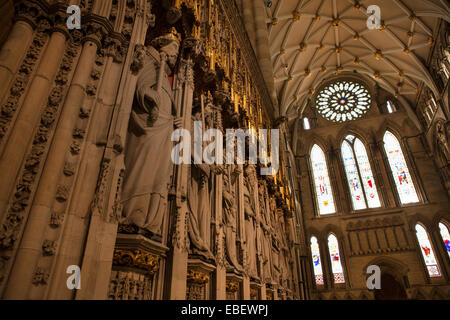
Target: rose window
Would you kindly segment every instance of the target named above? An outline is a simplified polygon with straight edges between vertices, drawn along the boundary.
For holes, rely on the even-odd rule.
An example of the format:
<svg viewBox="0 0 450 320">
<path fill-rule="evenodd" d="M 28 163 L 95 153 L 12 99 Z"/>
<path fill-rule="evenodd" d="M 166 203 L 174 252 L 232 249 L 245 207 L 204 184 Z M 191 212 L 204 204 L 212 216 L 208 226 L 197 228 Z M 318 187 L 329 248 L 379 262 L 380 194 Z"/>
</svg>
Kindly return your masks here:
<svg viewBox="0 0 450 320">
<path fill-rule="evenodd" d="M 371 98 L 367 89 L 362 85 L 358 83 L 347 81 L 340 81 L 327 86 L 319 92 L 316 101 L 316 107 L 319 113 L 325 118 L 334 122 L 343 122 L 358 119 L 370 109 Z"/>
</svg>

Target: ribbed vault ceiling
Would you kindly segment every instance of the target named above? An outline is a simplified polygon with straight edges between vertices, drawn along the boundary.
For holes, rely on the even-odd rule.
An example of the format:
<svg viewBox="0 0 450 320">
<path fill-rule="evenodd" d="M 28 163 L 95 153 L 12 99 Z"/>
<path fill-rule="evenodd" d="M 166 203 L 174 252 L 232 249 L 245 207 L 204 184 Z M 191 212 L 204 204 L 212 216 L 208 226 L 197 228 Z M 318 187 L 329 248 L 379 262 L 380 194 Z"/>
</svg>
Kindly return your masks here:
<svg viewBox="0 0 450 320">
<path fill-rule="evenodd" d="M 390 92 L 403 97 L 412 104 L 416 96 L 417 89 L 422 81 L 437 94 L 437 90 L 426 65 L 434 39 L 439 17 L 449 21 L 450 9 L 446 0 L 364 0 L 360 1 L 348 0 L 273 0 L 270 8 L 266 8 L 269 39 L 274 75 L 274 79 L 282 114 L 295 114 L 305 106 L 307 99 L 321 83 L 327 77 L 346 72 L 357 72 L 373 79 Z M 381 10 L 381 26 L 379 30 L 369 30 L 366 23 L 368 17 L 366 13 L 368 5 L 378 5 Z"/>
</svg>

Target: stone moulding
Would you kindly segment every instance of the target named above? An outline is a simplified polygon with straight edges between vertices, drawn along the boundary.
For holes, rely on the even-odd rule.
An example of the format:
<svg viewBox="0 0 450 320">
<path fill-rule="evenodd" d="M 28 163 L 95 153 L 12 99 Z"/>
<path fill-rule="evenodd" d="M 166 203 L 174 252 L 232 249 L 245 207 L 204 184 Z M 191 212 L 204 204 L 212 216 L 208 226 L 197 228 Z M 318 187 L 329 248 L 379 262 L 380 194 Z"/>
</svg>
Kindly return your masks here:
<svg viewBox="0 0 450 320">
<path fill-rule="evenodd" d="M 160 264 L 160 257 L 152 254 L 143 252 L 140 250 L 115 249 L 113 259 L 113 264 L 116 266 L 122 266 L 140 269 L 145 270 L 148 274 L 153 275 L 159 270 Z"/>
</svg>

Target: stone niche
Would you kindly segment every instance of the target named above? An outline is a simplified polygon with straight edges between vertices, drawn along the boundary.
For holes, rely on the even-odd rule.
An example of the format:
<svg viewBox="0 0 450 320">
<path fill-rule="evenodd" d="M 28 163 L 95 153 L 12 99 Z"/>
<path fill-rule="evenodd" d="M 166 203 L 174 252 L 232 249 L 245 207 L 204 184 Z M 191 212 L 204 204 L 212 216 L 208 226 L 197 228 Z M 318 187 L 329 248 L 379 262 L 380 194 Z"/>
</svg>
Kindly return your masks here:
<svg viewBox="0 0 450 320">
<path fill-rule="evenodd" d="M 212 275 L 216 268 L 214 265 L 205 262 L 199 259 L 189 259 L 188 262 L 187 280 L 186 291 L 186 300 L 207 300 L 211 299 L 211 283 Z"/>
<path fill-rule="evenodd" d="M 251 283 L 250 286 L 250 300 L 261 300 L 261 285 L 256 283 Z"/>
<path fill-rule="evenodd" d="M 226 299 L 229 300 L 242 300 L 242 277 L 239 276 L 235 274 L 229 273 L 231 274 L 227 274 L 226 281 Z"/>
<path fill-rule="evenodd" d="M 274 300 L 274 289 L 272 285 L 266 284 L 265 291 L 266 289 L 266 300 Z"/>
<path fill-rule="evenodd" d="M 164 275 L 160 273 L 166 261 L 166 255 L 168 248 L 141 235 L 121 234 L 119 233 L 116 240 L 116 244 L 113 259 L 113 264 L 110 281 L 108 295 L 108 299 L 115 300 L 152 300 L 157 299 L 160 294 L 158 288 L 161 281 Z"/>
</svg>

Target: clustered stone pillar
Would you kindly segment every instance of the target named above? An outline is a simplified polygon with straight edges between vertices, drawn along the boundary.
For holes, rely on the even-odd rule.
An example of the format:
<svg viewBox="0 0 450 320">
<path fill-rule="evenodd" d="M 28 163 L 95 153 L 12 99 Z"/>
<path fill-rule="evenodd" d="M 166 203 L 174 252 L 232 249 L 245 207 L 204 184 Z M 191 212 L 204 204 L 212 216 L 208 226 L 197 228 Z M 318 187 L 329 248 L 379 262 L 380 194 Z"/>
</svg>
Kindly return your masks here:
<svg viewBox="0 0 450 320">
<path fill-rule="evenodd" d="M 33 35 L 33 26 L 31 22 L 26 20 L 17 20 L 15 23 L 6 41 L 1 48 L 0 55 L 0 83 L 2 84 L 0 87 L 0 97 L 4 97 L 6 92 L 10 85 L 13 78 L 17 71 L 29 45 Z"/>
<path fill-rule="evenodd" d="M 41 178 L 41 183 L 36 193 L 34 203 L 31 209 L 20 247 L 17 254 L 16 259 L 15 266 L 12 271 L 10 281 L 15 281 L 22 285 L 10 286 L 5 295 L 6 298 L 24 298 L 23 294 L 27 292 L 26 288 L 21 287 L 30 284 L 35 265 L 42 250 L 42 243 L 45 229 L 50 218 L 50 212 L 58 184 L 58 173 L 63 169 L 65 153 L 60 151 L 67 149 L 70 143 L 75 123 L 80 107 L 85 95 L 85 89 L 96 55 L 98 39 L 94 41 L 88 39 L 85 43 L 74 75 L 73 80 L 68 92 L 52 145 L 49 152 Z"/>
<path fill-rule="evenodd" d="M 65 48 L 67 34 L 62 29 L 55 29 L 52 34 L 37 70 L 16 120 L 13 130 L 6 143 L 4 151 L 0 160 L 0 170 L 3 176 L 0 188 L 0 212 L 5 212 L 6 207 L 10 193 L 16 180 L 16 177 L 26 151 L 44 106 L 47 98 L 51 83 L 55 76 Z"/>
</svg>

